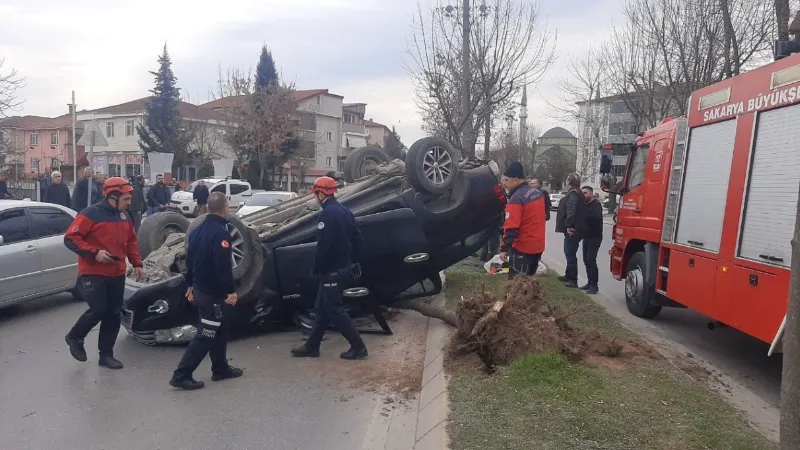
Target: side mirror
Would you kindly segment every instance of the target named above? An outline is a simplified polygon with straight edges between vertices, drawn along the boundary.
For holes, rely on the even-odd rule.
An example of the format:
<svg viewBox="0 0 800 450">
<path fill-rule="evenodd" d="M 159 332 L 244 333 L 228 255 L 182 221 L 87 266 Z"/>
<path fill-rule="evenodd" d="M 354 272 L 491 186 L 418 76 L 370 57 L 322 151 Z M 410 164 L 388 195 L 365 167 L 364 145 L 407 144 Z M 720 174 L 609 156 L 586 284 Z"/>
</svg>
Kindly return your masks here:
<svg viewBox="0 0 800 450">
<path fill-rule="evenodd" d="M 239 202 L 239 206 L 240 208 L 245 206 L 245 202 L 241 201 L 243 202 Z"/>
<path fill-rule="evenodd" d="M 609 174 L 611 173 L 612 163 L 612 159 L 608 155 L 604 155 L 601 157 L 600 168 L 600 174 L 602 175 Z"/>
<path fill-rule="evenodd" d="M 612 174 L 608 173 L 601 176 L 601 189 L 605 192 L 613 194 L 618 194 L 614 190 L 616 187 L 616 178 Z"/>
</svg>

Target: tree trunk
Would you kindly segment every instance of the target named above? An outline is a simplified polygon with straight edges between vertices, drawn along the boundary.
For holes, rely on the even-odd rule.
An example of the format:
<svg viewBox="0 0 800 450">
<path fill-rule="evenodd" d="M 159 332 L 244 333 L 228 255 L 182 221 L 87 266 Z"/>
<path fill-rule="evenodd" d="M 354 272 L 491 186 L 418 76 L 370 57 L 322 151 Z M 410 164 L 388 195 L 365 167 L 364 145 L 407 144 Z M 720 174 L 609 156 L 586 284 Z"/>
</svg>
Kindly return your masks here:
<svg viewBox="0 0 800 450">
<path fill-rule="evenodd" d="M 800 449 L 800 198 L 798 202 L 794 235 L 792 243 L 791 278 L 790 284 L 789 301 L 784 334 L 782 341 L 783 353 L 783 365 L 781 389 L 781 404 L 780 441 L 782 450 L 793 450 Z"/>
<path fill-rule="evenodd" d="M 785 41 L 789 41 L 789 31 L 788 33 L 790 14 L 789 0 L 774 0 L 776 15 L 776 20 L 778 36 L 778 40 Z"/>
<path fill-rule="evenodd" d="M 428 303 L 426 303 L 420 300 L 406 300 L 393 305 L 398 308 L 416 311 L 425 316 L 438 319 L 454 327 L 457 327 L 457 316 L 455 312 L 441 308 L 437 308 Z"/>
</svg>

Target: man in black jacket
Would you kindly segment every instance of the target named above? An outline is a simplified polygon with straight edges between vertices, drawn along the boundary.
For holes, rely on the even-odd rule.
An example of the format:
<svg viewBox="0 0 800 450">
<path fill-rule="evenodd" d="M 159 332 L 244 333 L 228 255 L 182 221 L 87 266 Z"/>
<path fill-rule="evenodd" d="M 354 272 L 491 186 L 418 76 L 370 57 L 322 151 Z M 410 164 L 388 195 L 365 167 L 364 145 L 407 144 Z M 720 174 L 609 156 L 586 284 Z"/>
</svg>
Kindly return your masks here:
<svg viewBox="0 0 800 450">
<path fill-rule="evenodd" d="M 545 214 L 547 222 L 550 220 L 550 215 L 552 206 L 551 204 L 550 195 L 548 191 L 542 188 L 541 181 L 536 178 L 531 178 L 528 184 L 537 189 L 541 190 L 544 196 L 544 200 L 546 213 Z"/>
<path fill-rule="evenodd" d="M 209 195 L 209 189 L 202 180 L 199 180 L 193 191 L 193 198 L 197 204 L 197 216 L 207 213 L 207 206 Z"/>
<path fill-rule="evenodd" d="M 62 174 L 58 171 L 54 171 L 51 175 L 52 184 L 47 187 L 44 198 L 44 202 L 56 204 L 69 208 L 72 208 L 72 204 L 69 189 L 62 181 Z"/>
<path fill-rule="evenodd" d="M 599 291 L 598 285 L 599 271 L 597 264 L 597 258 L 603 237 L 603 209 L 601 204 L 594 196 L 593 188 L 585 185 L 582 189 L 587 206 L 586 222 L 587 226 L 585 234 L 582 241 L 582 247 L 583 259 L 586 269 L 588 283 L 580 288 L 590 294 L 597 294 Z"/>
<path fill-rule="evenodd" d="M 77 181 L 77 184 L 74 189 L 72 200 L 72 209 L 79 212 L 86 208 L 88 205 L 88 196 L 93 188 L 93 174 L 92 169 L 86 168 L 83 173 L 83 177 Z"/>
<path fill-rule="evenodd" d="M 156 176 L 156 184 L 149 189 L 148 194 L 148 205 L 151 209 L 152 213 L 157 213 L 166 211 L 170 202 L 171 194 L 169 189 L 164 182 L 164 178 L 162 174 Z"/>
<path fill-rule="evenodd" d="M 569 189 L 566 195 L 560 200 L 557 212 L 556 232 L 564 234 L 564 251 L 567 265 L 565 275 L 558 278 L 569 287 L 577 288 L 578 272 L 578 265 L 577 254 L 582 237 L 586 230 L 586 212 L 587 208 L 583 193 L 580 188 L 580 176 L 576 173 L 572 173 L 567 178 L 566 183 Z"/>
<path fill-rule="evenodd" d="M 137 232 L 141 224 L 142 218 L 147 208 L 147 203 L 145 199 L 144 190 L 145 183 L 143 175 L 137 175 L 133 184 L 134 190 L 132 196 L 132 202 L 128 210 L 134 222 L 134 227 Z"/>
</svg>

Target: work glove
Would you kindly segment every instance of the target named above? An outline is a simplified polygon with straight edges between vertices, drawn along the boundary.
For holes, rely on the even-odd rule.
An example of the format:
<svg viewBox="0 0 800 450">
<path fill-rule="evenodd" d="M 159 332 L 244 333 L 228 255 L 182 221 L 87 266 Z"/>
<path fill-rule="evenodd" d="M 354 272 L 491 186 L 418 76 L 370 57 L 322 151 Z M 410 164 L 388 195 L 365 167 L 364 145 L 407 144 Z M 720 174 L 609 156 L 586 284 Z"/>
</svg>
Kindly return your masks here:
<svg viewBox="0 0 800 450">
<path fill-rule="evenodd" d="M 356 264 L 351 264 L 350 269 L 353 280 L 359 280 L 362 275 L 362 269 L 360 264 L 358 263 L 354 263 Z"/>
</svg>

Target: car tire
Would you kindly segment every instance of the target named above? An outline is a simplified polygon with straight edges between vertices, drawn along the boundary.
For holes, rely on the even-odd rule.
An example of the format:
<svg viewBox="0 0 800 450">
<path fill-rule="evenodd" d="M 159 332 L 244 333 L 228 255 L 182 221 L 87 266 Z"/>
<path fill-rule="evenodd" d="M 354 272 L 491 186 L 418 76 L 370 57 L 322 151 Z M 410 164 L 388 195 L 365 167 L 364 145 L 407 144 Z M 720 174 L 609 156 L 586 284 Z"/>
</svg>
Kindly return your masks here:
<svg viewBox="0 0 800 450">
<path fill-rule="evenodd" d="M 458 174 L 459 153 L 444 139 L 432 137 L 422 139 L 414 143 L 407 154 L 406 161 L 407 176 L 411 184 L 416 190 L 436 195 L 444 194 L 451 190 L 456 182 Z"/>
<path fill-rule="evenodd" d="M 660 313 L 662 306 L 655 304 L 655 293 L 653 289 L 645 283 L 645 274 L 647 269 L 645 252 L 638 252 L 633 254 L 628 263 L 627 274 L 625 281 L 625 295 L 627 307 L 630 313 L 637 317 L 648 319 L 652 319 Z"/>
<path fill-rule="evenodd" d="M 161 247 L 171 233 L 186 233 L 190 226 L 190 221 L 180 213 L 171 211 L 166 211 L 155 214 L 144 219 L 141 224 L 137 234 L 138 238 L 140 255 L 144 259 L 155 250 Z"/>
<path fill-rule="evenodd" d="M 231 226 L 229 230 L 233 239 L 231 243 L 232 250 L 234 254 L 234 262 L 233 273 L 235 281 L 241 279 L 247 272 L 251 265 L 254 258 L 254 244 L 247 227 L 237 216 L 228 216 L 227 219 Z M 206 220 L 209 214 L 203 214 L 192 221 L 187 230 L 185 240 L 187 247 L 190 233 Z"/>
<path fill-rule="evenodd" d="M 346 182 L 352 182 L 370 175 L 370 167 L 374 166 L 376 167 L 381 164 L 389 161 L 389 156 L 380 148 L 376 146 L 366 146 L 353 150 L 346 158 L 344 168 L 344 174 Z"/>
</svg>

